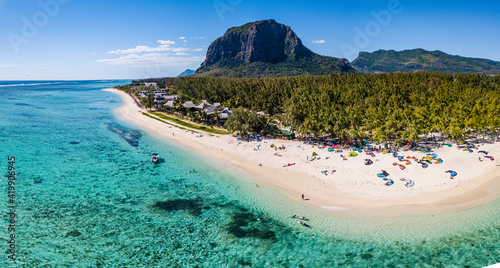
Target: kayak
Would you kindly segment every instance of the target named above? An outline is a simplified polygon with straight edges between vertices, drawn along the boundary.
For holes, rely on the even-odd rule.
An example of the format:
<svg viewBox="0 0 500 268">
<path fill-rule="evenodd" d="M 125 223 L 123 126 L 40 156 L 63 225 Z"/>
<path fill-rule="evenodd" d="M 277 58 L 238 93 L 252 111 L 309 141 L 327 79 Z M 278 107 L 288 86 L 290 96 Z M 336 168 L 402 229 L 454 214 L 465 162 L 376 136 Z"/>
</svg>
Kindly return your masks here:
<svg viewBox="0 0 500 268">
<path fill-rule="evenodd" d="M 394 181 L 390 179 L 384 179 L 388 181 L 384 184 L 387 186 L 390 186 L 394 184 Z"/>
<path fill-rule="evenodd" d="M 385 170 L 382 170 L 382 173 L 378 173 L 377 176 L 381 178 L 385 178 L 385 177 L 389 176 L 389 172 L 388 174 Z"/>
</svg>

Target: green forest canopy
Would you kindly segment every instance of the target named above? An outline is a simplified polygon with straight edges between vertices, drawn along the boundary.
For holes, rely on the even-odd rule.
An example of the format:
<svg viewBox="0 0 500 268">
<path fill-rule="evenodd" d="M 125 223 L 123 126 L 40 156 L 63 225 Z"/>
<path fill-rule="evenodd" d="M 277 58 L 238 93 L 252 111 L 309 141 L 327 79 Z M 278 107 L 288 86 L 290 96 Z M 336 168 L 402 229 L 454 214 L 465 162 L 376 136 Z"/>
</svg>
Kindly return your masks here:
<svg viewBox="0 0 500 268">
<path fill-rule="evenodd" d="M 279 120 L 299 134 L 305 136 L 317 136 L 327 135 L 338 138 L 354 139 L 371 138 L 378 141 L 393 141 L 399 144 L 405 141 L 418 141 L 418 135 L 440 132 L 458 141 L 470 134 L 496 134 L 500 125 L 500 75 L 492 76 L 477 74 L 458 74 L 454 75 L 436 72 L 420 72 L 415 73 L 363 74 L 332 74 L 325 76 L 309 76 L 270 78 L 247 78 L 235 79 L 200 77 L 189 77 L 154 79 L 148 81 L 156 81 L 176 89 L 183 94 L 199 100 L 205 99 L 211 102 L 220 102 L 232 107 L 242 107 L 254 110 L 262 110 L 271 115 L 280 114 Z"/>
</svg>

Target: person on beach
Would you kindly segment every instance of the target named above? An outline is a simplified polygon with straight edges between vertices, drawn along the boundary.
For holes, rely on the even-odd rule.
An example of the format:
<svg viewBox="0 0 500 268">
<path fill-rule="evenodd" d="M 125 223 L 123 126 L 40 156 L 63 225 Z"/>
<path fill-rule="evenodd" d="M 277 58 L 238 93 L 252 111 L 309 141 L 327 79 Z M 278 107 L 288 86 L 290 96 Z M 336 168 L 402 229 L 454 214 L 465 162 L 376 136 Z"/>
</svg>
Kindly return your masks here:
<svg viewBox="0 0 500 268">
<path fill-rule="evenodd" d="M 304 200 L 304 194 L 302 194 L 302 200 Z"/>
</svg>

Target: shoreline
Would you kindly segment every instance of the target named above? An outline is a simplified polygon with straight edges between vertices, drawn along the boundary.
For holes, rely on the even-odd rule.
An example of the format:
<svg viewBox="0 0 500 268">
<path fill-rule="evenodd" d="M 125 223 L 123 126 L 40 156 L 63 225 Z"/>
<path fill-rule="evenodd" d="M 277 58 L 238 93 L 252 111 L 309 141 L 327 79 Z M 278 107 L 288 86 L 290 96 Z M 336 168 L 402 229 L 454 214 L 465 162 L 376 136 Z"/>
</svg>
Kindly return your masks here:
<svg viewBox="0 0 500 268">
<path fill-rule="evenodd" d="M 145 110 L 138 107 L 134 98 L 124 92 L 114 89 L 103 89 L 105 91 L 120 95 L 125 103 L 117 111 L 122 117 L 139 125 L 161 137 L 172 141 L 206 157 L 243 172 L 254 179 L 253 183 L 271 188 L 277 192 L 297 202 L 301 202 L 325 212 L 346 215 L 369 215 L 373 216 L 398 215 L 416 215 L 451 212 L 479 206 L 492 201 L 500 196 L 500 186 L 499 161 L 487 161 L 473 163 L 471 159 L 477 159 L 477 155 L 459 151 L 454 147 L 436 149 L 445 162 L 441 165 L 432 165 L 427 169 L 418 169 L 415 163 L 406 170 L 400 171 L 390 164 L 395 161 L 391 154 L 385 155 L 379 154 L 373 159 L 375 163 L 368 167 L 362 165 L 363 158 L 370 157 L 363 155 L 340 162 L 337 153 L 329 153 L 298 141 L 268 140 L 262 142 L 256 147 L 257 142 L 238 142 L 230 134 L 225 136 L 206 134 L 202 135 L 167 125 L 141 114 Z M 387 169 L 395 181 L 395 185 L 389 187 L 384 185 L 382 180 L 374 176 L 381 168 Z M 416 182 L 416 187 L 407 188 L 396 178 L 408 177 Z M 443 169 L 455 169 L 459 171 L 457 179 L 451 180 L 443 173 Z M 500 145 L 496 143 L 484 145 L 492 155 L 500 153 Z M 313 162 L 305 157 L 316 150 L 323 159 Z M 283 152 L 267 148 L 273 143 L 286 148 Z M 320 173 L 324 168 L 337 171 L 327 176 Z M 297 165 L 284 168 L 287 163 L 297 163 Z M 302 201 L 302 193 L 307 200 Z M 408 154 L 418 154 L 413 151 Z"/>
</svg>

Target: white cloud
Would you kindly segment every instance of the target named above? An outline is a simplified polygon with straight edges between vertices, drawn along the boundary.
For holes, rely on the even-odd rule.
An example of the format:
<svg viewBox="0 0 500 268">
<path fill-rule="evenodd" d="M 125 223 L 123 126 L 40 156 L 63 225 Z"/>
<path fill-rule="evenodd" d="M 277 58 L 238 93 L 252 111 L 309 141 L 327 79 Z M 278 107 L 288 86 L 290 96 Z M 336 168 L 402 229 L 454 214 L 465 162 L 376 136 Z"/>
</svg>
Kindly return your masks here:
<svg viewBox="0 0 500 268">
<path fill-rule="evenodd" d="M 157 42 L 163 45 L 171 45 L 175 44 L 175 41 L 165 40 L 158 40 Z"/>
<path fill-rule="evenodd" d="M 185 37 L 180 37 L 177 39 L 184 40 L 187 38 Z"/>
<path fill-rule="evenodd" d="M 170 66 L 184 66 L 191 65 L 195 63 L 201 63 L 206 58 L 198 56 L 183 57 L 179 55 L 169 56 L 168 53 L 150 53 L 141 55 L 135 54 L 130 54 L 122 56 L 118 58 L 112 59 L 101 59 L 96 61 L 111 65 L 125 65 L 135 67 L 147 67 Z"/>
<path fill-rule="evenodd" d="M 128 49 L 119 49 L 107 52 L 109 54 L 132 54 L 143 53 L 164 52 L 169 51 L 178 52 L 190 50 L 188 48 L 178 47 L 172 47 L 171 45 L 175 44 L 175 42 L 173 41 L 158 40 L 157 42 L 161 44 L 160 45 L 156 47 L 145 46 L 143 45 Z"/>
<path fill-rule="evenodd" d="M 204 37 L 193 37 L 195 38 L 190 38 L 193 39 L 204 39 Z"/>
<path fill-rule="evenodd" d="M 142 45 L 127 49 L 117 49 L 106 53 L 111 54 L 117 54 L 121 55 L 117 58 L 100 59 L 96 61 L 110 65 L 123 65 L 137 67 L 147 67 L 170 66 L 184 66 L 202 63 L 205 57 L 199 56 L 190 56 L 189 51 L 198 52 L 203 50 L 195 47 L 195 49 L 182 46 L 174 46 L 175 42 L 168 40 L 158 40 L 159 45 L 154 47 Z"/>
<path fill-rule="evenodd" d="M 323 44 L 327 42 L 324 40 L 314 40 L 313 38 L 312 43 Z"/>
<path fill-rule="evenodd" d="M 161 45 L 157 47 L 141 46 L 136 46 L 135 48 L 125 49 L 126 50 L 119 49 L 112 51 L 107 52 L 110 54 L 131 54 L 135 53 L 154 52 L 162 52 L 172 50 L 172 47 L 169 45 Z"/>
</svg>

